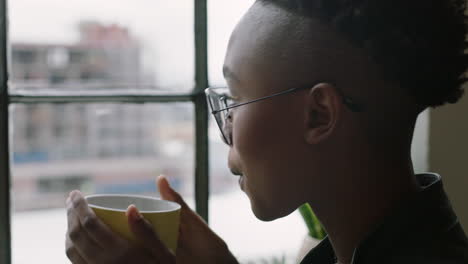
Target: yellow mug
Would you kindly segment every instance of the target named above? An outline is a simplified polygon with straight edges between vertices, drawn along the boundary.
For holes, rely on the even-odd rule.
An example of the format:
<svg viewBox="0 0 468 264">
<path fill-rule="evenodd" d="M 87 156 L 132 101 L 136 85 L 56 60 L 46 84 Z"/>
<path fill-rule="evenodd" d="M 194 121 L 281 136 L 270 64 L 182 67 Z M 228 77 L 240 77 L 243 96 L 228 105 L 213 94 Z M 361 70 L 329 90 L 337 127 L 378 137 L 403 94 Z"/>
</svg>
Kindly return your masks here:
<svg viewBox="0 0 468 264">
<path fill-rule="evenodd" d="M 85 197 L 89 206 L 102 221 L 106 224 L 116 233 L 132 242 L 137 242 L 137 240 L 129 228 L 126 213 L 127 207 L 133 203 L 147 221 L 151 223 L 160 240 L 174 253 L 176 252 L 179 230 L 180 214 L 181 206 L 177 203 L 147 196 L 129 195 L 95 194 L 97 195 L 90 195 Z"/>
</svg>

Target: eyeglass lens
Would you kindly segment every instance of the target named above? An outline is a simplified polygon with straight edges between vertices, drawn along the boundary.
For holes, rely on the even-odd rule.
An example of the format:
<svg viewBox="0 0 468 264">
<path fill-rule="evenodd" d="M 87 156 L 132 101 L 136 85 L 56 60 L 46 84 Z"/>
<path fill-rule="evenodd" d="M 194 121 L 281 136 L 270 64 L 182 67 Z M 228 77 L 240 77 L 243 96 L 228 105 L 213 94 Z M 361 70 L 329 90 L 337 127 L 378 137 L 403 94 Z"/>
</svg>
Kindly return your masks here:
<svg viewBox="0 0 468 264">
<path fill-rule="evenodd" d="M 220 130 L 222 139 L 226 144 L 231 145 L 230 135 L 229 135 L 227 127 L 227 120 L 229 117 L 229 110 L 219 111 L 228 107 L 229 103 L 229 96 L 226 91 L 221 91 L 225 93 L 220 93 L 212 91 L 210 98 L 212 110 L 216 112 L 214 115 L 215 119 Z"/>
</svg>

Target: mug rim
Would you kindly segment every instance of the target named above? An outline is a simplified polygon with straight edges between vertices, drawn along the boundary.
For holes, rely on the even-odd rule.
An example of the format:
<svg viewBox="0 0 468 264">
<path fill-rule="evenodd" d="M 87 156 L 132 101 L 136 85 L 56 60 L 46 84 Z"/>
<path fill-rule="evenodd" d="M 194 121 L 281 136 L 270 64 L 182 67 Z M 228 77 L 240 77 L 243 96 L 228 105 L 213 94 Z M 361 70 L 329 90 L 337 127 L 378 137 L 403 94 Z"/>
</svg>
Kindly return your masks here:
<svg viewBox="0 0 468 264">
<path fill-rule="evenodd" d="M 92 208 L 101 209 L 110 211 L 121 212 L 125 212 L 128 210 L 126 209 L 120 209 L 108 207 L 101 206 L 93 204 L 90 203 L 88 199 L 90 198 L 111 197 L 120 197 L 120 198 L 124 197 L 137 198 L 147 200 L 151 200 L 158 201 L 170 204 L 175 207 L 174 208 L 165 210 L 139 210 L 140 213 L 161 213 L 172 212 L 177 211 L 181 209 L 181 205 L 175 202 L 161 199 L 156 197 L 146 196 L 142 195 L 124 194 L 91 194 L 93 195 L 88 195 L 84 197 L 87 202 L 89 207 Z"/>
</svg>

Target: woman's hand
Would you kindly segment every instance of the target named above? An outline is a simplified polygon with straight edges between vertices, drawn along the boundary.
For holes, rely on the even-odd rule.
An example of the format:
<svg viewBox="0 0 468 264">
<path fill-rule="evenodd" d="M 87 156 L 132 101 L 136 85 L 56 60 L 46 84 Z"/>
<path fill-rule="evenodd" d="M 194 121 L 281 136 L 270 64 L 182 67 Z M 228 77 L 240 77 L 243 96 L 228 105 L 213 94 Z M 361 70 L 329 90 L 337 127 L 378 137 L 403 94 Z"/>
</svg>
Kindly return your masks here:
<svg viewBox="0 0 468 264">
<path fill-rule="evenodd" d="M 141 217 L 138 211 L 134 206 L 130 206 L 127 211 L 127 215 L 130 228 L 134 234 L 142 243 L 138 246 L 132 244 L 128 241 L 113 233 L 103 222 L 99 220 L 95 214 L 88 206 L 82 194 L 77 191 L 73 191 L 67 201 L 68 229 L 66 239 L 66 253 L 69 259 L 74 263 L 104 264 L 117 263 L 166 263 L 171 264 L 176 262 L 175 257 L 160 241 L 149 223 Z"/>
<path fill-rule="evenodd" d="M 201 218 L 187 206 L 179 194 L 172 189 L 165 177 L 159 177 L 157 182 L 162 198 L 179 203 L 182 207 L 178 248 L 175 257 L 160 240 L 148 222 L 142 217 L 134 206 L 130 206 L 127 211 L 129 226 L 134 234 L 142 243 L 135 245 L 113 233 L 104 223 L 100 221 L 88 206 L 82 194 L 77 191 L 73 191 L 67 200 L 68 228 L 66 239 L 66 251 L 68 258 L 75 264 L 80 263 L 95 264 L 93 263 L 106 264 L 133 263 L 137 264 L 156 263 L 170 264 L 175 263 L 237 263 L 236 259 L 231 254 L 223 240 L 215 234 Z"/>
</svg>

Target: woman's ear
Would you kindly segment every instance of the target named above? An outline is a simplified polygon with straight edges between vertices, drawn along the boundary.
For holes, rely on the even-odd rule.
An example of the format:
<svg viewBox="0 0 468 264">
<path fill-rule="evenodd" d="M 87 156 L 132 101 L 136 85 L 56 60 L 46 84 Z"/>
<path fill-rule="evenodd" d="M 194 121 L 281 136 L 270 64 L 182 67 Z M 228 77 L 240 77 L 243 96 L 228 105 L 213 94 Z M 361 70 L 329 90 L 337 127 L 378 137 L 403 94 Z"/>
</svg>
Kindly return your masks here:
<svg viewBox="0 0 468 264">
<path fill-rule="evenodd" d="M 317 144 L 327 139 L 334 131 L 340 118 L 343 105 L 341 96 L 334 86 L 328 83 L 320 83 L 315 86 L 308 92 L 305 107 L 305 140 L 310 144 Z"/>
</svg>

